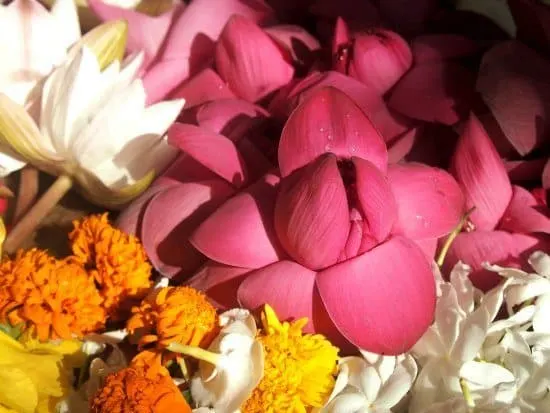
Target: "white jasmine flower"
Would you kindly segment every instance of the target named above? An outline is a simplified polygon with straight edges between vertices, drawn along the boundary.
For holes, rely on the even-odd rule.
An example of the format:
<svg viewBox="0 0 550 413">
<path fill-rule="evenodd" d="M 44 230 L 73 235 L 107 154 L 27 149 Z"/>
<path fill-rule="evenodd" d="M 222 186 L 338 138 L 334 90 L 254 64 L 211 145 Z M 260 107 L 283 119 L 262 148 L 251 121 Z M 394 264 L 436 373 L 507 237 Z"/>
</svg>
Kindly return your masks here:
<svg viewBox="0 0 550 413">
<path fill-rule="evenodd" d="M 176 157 L 177 149 L 169 146 L 163 135 L 177 117 L 184 104 L 183 100 L 168 101 L 146 107 L 146 94 L 141 80 L 137 78 L 137 72 L 142 62 L 142 54 L 129 59 L 122 67 L 117 60 L 102 70 L 98 58 L 84 45 L 74 56 L 59 67 L 47 78 L 43 91 L 39 123 L 35 124 L 27 112 L 5 95 L 0 94 L 0 139 L 24 160 L 53 175 L 67 176 L 78 182 L 85 195 L 94 202 L 109 207 L 116 207 L 129 201 L 147 187 L 155 174 L 163 170 Z"/>
<path fill-rule="evenodd" d="M 539 333 L 550 333 L 550 256 L 542 252 L 538 251 L 533 253 L 528 260 L 530 264 L 537 273 L 528 273 L 518 269 L 512 268 L 505 268 L 494 265 L 487 264 L 485 267 L 490 270 L 498 273 L 510 281 L 511 286 L 507 289 L 506 298 L 507 307 L 509 313 L 513 315 L 515 306 L 524 306 L 528 303 L 534 302 L 534 312 L 532 322 L 533 331 Z"/>
<path fill-rule="evenodd" d="M 409 390 L 416 377 L 417 371 L 416 363 L 410 355 L 392 356 L 382 356 L 362 351 L 363 357 L 344 357 L 339 362 L 339 371 L 334 390 L 327 403 L 319 412 L 324 413 L 348 413 L 352 412 L 371 413 L 383 413 L 388 412 L 402 400 Z"/>
<path fill-rule="evenodd" d="M 243 309 L 232 309 L 220 315 L 220 322 L 221 330 L 210 346 L 208 350 L 176 344 L 171 344 L 167 349 L 189 355 L 200 360 L 198 372 L 191 382 L 191 393 L 194 401 L 199 407 L 212 409 L 215 413 L 233 413 L 238 411 L 240 407 L 248 398 L 263 376 L 264 358 L 262 345 L 256 338 L 257 327 L 254 319 L 248 311 Z M 200 410 L 204 412 L 209 410 Z"/>
<path fill-rule="evenodd" d="M 503 297 L 507 282 L 487 293 L 478 303 L 475 297 L 479 295 L 468 278 L 470 267 L 459 262 L 451 273 L 449 283 L 440 284 L 440 296 L 437 302 L 434 323 L 412 349 L 412 353 L 423 367 L 415 384 L 411 404 L 411 413 L 423 411 L 432 404 L 464 393 L 465 385 L 481 392 L 499 385 L 514 382 L 514 376 L 509 370 L 495 363 L 482 362 L 478 359 L 491 325 L 503 303 Z"/>
</svg>

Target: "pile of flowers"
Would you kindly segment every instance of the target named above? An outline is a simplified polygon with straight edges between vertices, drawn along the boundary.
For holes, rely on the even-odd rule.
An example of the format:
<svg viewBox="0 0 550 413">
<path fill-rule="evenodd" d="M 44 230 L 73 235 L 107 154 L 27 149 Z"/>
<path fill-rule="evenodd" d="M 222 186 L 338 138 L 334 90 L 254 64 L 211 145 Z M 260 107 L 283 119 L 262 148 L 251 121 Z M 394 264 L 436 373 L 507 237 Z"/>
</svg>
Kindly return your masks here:
<svg viewBox="0 0 550 413">
<path fill-rule="evenodd" d="M 0 412 L 308 412 L 550 412 L 550 210 L 548 206 L 550 111 L 550 4 L 542 0 L 420 0 L 406 7 L 401 0 L 4 0 L 0 2 L 0 246 Z M 35 233 L 69 195 L 81 197 L 95 212 L 74 221 L 65 241 L 66 253 L 54 253 L 52 240 L 40 241 Z M 48 175 L 54 178 L 45 190 L 38 179 Z"/>
</svg>

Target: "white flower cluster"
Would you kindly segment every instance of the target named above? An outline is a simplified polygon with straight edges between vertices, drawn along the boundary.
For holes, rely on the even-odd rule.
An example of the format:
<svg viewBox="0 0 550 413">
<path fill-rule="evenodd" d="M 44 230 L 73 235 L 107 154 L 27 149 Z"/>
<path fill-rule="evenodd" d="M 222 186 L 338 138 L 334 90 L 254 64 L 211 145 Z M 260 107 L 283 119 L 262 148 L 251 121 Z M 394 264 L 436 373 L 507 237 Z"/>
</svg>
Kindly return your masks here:
<svg viewBox="0 0 550 413">
<path fill-rule="evenodd" d="M 550 412 L 550 256 L 537 251 L 528 259 L 534 273 L 487 264 L 485 268 L 503 276 L 502 283 L 485 294 L 473 286 L 469 279 L 470 267 L 462 263 L 457 264 L 449 276 L 449 281 L 444 281 L 436 266 L 435 270 L 438 298 L 433 324 L 408 354 L 396 357 L 376 356 L 362 352 L 363 357 L 349 357 L 341 360 L 339 375 L 334 392 L 322 413 L 389 413 L 393 412 L 426 413 L 450 412 L 455 413 L 536 413 Z"/>
</svg>

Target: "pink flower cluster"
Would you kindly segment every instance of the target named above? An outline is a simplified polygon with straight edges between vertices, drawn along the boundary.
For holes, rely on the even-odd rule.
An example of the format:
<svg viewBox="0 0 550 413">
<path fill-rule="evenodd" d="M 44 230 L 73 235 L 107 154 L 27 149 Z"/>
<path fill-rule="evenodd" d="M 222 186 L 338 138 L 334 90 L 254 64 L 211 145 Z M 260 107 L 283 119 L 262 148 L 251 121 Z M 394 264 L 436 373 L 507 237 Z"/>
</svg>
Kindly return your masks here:
<svg viewBox="0 0 550 413">
<path fill-rule="evenodd" d="M 521 265 L 533 250 L 547 249 L 550 226 L 544 186 L 550 186 L 550 166 L 545 168 L 550 130 L 550 61 L 550 8 L 535 0 L 509 0 L 519 36 L 514 40 L 484 16 L 442 8 L 433 0 L 420 0 L 413 6 L 400 0 L 305 0 L 297 2 L 250 0 L 196 0 L 155 18 L 90 0 L 91 7 L 104 19 L 126 18 L 130 25 L 129 51 L 145 50 L 146 59 L 142 74 L 151 103 L 167 96 L 186 98 L 186 107 L 168 133 L 168 141 L 182 151 L 178 159 L 143 195 L 121 212 L 119 226 L 140 236 L 156 270 L 202 290 L 221 307 L 242 306 L 253 309 L 269 302 L 282 318 L 309 317 L 308 331 L 322 332 L 340 345 L 348 343 L 381 354 L 399 354 L 409 349 L 432 323 L 435 305 L 435 285 L 431 266 L 439 245 L 473 206 L 467 225 L 453 243 L 444 264 L 450 267 L 461 259 L 473 266 L 472 279 L 480 288 L 489 289 L 499 278 L 483 269 L 483 261 L 510 266 Z"/>
</svg>

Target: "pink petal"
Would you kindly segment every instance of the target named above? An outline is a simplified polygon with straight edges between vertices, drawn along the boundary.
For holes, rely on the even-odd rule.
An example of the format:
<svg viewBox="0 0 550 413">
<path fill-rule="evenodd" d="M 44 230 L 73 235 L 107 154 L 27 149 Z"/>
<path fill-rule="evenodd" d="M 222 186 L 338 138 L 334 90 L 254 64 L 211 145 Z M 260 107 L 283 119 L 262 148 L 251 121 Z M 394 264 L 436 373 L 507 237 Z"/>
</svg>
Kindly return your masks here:
<svg viewBox="0 0 550 413">
<path fill-rule="evenodd" d="M 318 40 L 304 29 L 302 27 L 293 25 L 278 25 L 265 29 L 265 32 L 275 40 L 279 46 L 283 47 L 288 53 L 293 62 L 302 66 L 306 66 L 312 62 L 314 57 L 315 52 L 319 51 L 321 47 Z"/>
<path fill-rule="evenodd" d="M 334 155 L 326 154 L 292 175 L 282 180 L 275 208 L 275 228 L 280 241 L 287 252 L 299 263 L 311 269 L 320 269 L 335 264 L 345 244 L 349 231 L 349 210 L 346 192 Z"/>
<path fill-rule="evenodd" d="M 412 69 L 404 75 L 391 92 L 388 100 L 388 104 L 390 108 L 408 117 L 429 122 L 437 122 L 452 125 L 467 115 L 474 95 L 474 76 L 472 72 L 454 61 L 435 62 L 415 64 Z"/>
<path fill-rule="evenodd" d="M 358 34 L 355 38 L 353 49 L 353 57 L 350 62 L 348 73 L 350 76 L 355 78 L 377 91 L 380 95 L 384 95 L 388 90 L 394 86 L 397 82 L 410 68 L 412 64 L 412 54 L 407 42 L 396 33 L 388 30 L 380 29 L 376 29 L 366 34 Z"/>
<path fill-rule="evenodd" d="M 438 238 L 431 238 L 433 239 L 414 240 L 414 241 L 422 250 L 426 256 L 429 261 L 431 262 L 434 260 L 438 245 Z"/>
<path fill-rule="evenodd" d="M 125 9 L 107 4 L 100 0 L 88 0 L 88 4 L 92 11 L 104 21 L 115 20 L 126 20 L 128 23 L 128 29 L 127 50 L 131 53 L 144 52 L 144 67 L 148 66 L 149 64 L 158 53 L 163 43 L 174 18 L 183 12 L 185 5 L 180 5 L 159 16 L 154 17 L 129 9 Z"/>
<path fill-rule="evenodd" d="M 280 257 L 278 245 L 273 226 L 273 213 L 279 178 L 273 175 L 267 175 L 266 177 L 232 198 L 225 203 L 198 227 L 191 237 L 191 242 L 194 247 L 210 258 L 218 262 L 233 266 L 247 268 L 259 268 L 277 261 Z"/>
<path fill-rule="evenodd" d="M 530 192 L 523 188 L 518 186 L 514 186 L 512 198 L 498 226 L 499 230 L 526 234 L 531 233 L 541 232 L 550 234 L 550 210 L 546 207 L 540 206 L 538 201 Z"/>
<path fill-rule="evenodd" d="M 206 103 L 200 106 L 196 112 L 196 120 L 199 126 L 209 129 L 214 132 L 225 136 L 233 140 L 238 140 L 244 135 L 253 127 L 269 116 L 269 113 L 261 107 L 247 101 L 239 99 L 222 99 Z"/>
<path fill-rule="evenodd" d="M 542 173 L 542 182 L 543 188 L 547 189 L 550 188 L 550 158 L 549 158 L 545 165 L 545 166 Z"/>
<path fill-rule="evenodd" d="M 412 149 L 416 141 L 418 132 L 418 128 L 413 128 L 399 136 L 391 141 L 388 145 L 388 161 L 391 165 L 391 163 L 397 163 L 403 159 Z"/>
<path fill-rule="evenodd" d="M 241 16 L 233 16 L 226 25 L 216 47 L 216 66 L 220 75 L 237 95 L 251 102 L 255 102 L 288 83 L 294 75 L 294 69 L 284 58 L 279 48 L 269 36 L 253 22 Z"/>
<path fill-rule="evenodd" d="M 453 242 L 445 260 L 444 273 L 448 274 L 459 259 L 472 267 L 473 271 L 470 277 L 475 286 L 487 292 L 503 280 L 498 274 L 484 270 L 482 266 L 482 262 L 488 262 L 492 264 L 527 268 L 527 259 L 531 253 L 537 250 L 548 250 L 549 244 L 545 238 L 521 234 L 513 234 L 503 231 L 475 231 L 468 233 L 461 233 Z"/>
<path fill-rule="evenodd" d="M 354 157 L 352 160 L 355 167 L 357 195 L 361 209 L 366 219 L 369 232 L 378 242 L 384 241 L 390 233 L 398 214 L 398 207 L 391 186 L 387 179 L 375 165 L 368 161 L 363 159 Z"/>
<path fill-rule="evenodd" d="M 264 268 L 251 272 L 238 289 L 238 300 L 244 308 L 257 309 L 268 303 L 273 308 L 281 320 L 296 319 L 307 317 L 309 321 L 307 327 L 308 332 L 313 332 L 313 303 L 312 303 L 316 272 L 291 261 L 279 261 Z"/>
<path fill-rule="evenodd" d="M 438 238 L 451 232 L 458 224 L 464 212 L 464 197 L 459 186 L 453 177 L 445 171 L 437 168 L 433 168 L 426 165 L 413 163 L 401 165 L 397 164 L 391 165 L 388 170 L 388 179 L 396 199 L 398 208 L 398 219 L 393 229 L 393 233 L 407 236 L 413 239 L 425 239 Z"/>
<path fill-rule="evenodd" d="M 380 95 L 374 90 L 354 79 L 340 73 L 333 71 L 319 73 L 313 73 L 298 83 L 286 93 L 284 97 L 280 97 L 272 103 L 268 109 L 269 111 L 285 120 L 296 107 L 303 102 L 309 99 L 311 95 L 315 94 L 321 89 L 328 87 L 333 87 L 344 93 L 355 102 L 355 103 L 369 118 L 380 132 L 385 140 L 390 140 L 408 129 L 408 125 L 404 125 L 398 118 L 390 113 Z"/>
<path fill-rule="evenodd" d="M 152 186 L 154 186 L 161 180 L 175 181 L 179 183 L 205 181 L 218 179 L 216 178 L 220 177 L 187 154 L 181 153 L 171 165 L 166 170 L 160 177 L 156 179 Z"/>
<path fill-rule="evenodd" d="M 160 273 L 166 276 L 173 276 L 181 272 L 191 272 L 204 262 L 204 257 L 189 244 L 189 236 L 208 215 L 219 205 L 233 193 L 234 189 L 223 180 L 219 179 L 211 182 L 179 184 L 159 193 L 151 200 L 146 209 L 143 217 L 142 232 L 142 242 L 153 265 Z"/>
<path fill-rule="evenodd" d="M 261 137 L 255 137 L 254 141 L 245 136 L 239 140 L 236 144 L 238 150 L 247 165 L 247 169 L 249 176 L 249 181 L 253 182 L 259 179 L 269 171 L 274 169 L 275 165 L 271 161 L 256 143 Z"/>
<path fill-rule="evenodd" d="M 255 22 L 262 22 L 271 18 L 272 12 L 262 0 L 194 0 L 186 6 L 185 10 L 174 22 L 168 34 L 155 66 L 148 72 L 144 79 L 144 83 L 148 94 L 149 102 L 158 102 L 190 75 L 204 69 L 209 63 L 214 53 L 215 43 L 227 22 L 235 14 L 245 17 Z"/>
<path fill-rule="evenodd" d="M 207 68 L 191 78 L 173 91 L 170 96 L 173 99 L 184 98 L 186 109 L 214 100 L 223 99 L 230 99 L 236 97 L 226 84 L 213 69 Z"/>
<path fill-rule="evenodd" d="M 471 39 L 462 35 L 452 34 L 431 34 L 416 37 L 413 41 L 411 47 L 414 57 L 415 63 L 440 62 L 446 60 L 467 57 L 474 55 L 479 51 L 479 47 L 477 43 Z"/>
<path fill-rule="evenodd" d="M 288 175 L 293 171 L 305 165 L 324 153 L 331 152 L 343 158 L 349 158 L 354 156 L 369 160 L 382 170 L 386 170 L 387 160 L 387 150 L 382 138 L 367 116 L 361 110 L 347 95 L 334 88 L 323 88 L 305 100 L 292 114 L 288 120 L 282 132 L 278 151 L 279 166 L 283 177 Z"/>
<path fill-rule="evenodd" d="M 198 272 L 185 282 L 185 284 L 205 293 L 210 300 L 223 309 L 228 309 L 240 307 L 240 303 L 237 300 L 237 292 L 241 283 L 248 275 L 251 269 L 243 268 L 233 267 L 211 261 L 207 261 Z"/>
<path fill-rule="evenodd" d="M 526 44 L 537 48 L 544 52 L 550 52 L 550 7 L 542 2 L 534 0 L 508 0 L 508 4 L 515 21 L 517 28 L 516 38 Z"/>
<path fill-rule="evenodd" d="M 209 130 L 192 125 L 175 123 L 171 127 L 168 132 L 168 137 L 170 144 L 176 146 L 227 181 L 236 186 L 242 186 L 247 178 L 246 168 L 244 163 L 234 144 L 227 138 L 209 131 Z"/>
<path fill-rule="evenodd" d="M 507 207 L 512 197 L 512 188 L 504 166 L 496 150 L 487 134 L 476 117 L 472 113 L 458 143 L 451 165 L 451 171 L 459 183 L 465 195 L 467 209 L 476 208 L 470 216 L 471 221 L 477 229 L 486 230 L 494 229 Z"/>
<path fill-rule="evenodd" d="M 349 54 L 349 50 L 345 49 L 348 45 L 351 40 L 351 35 L 349 31 L 348 27 L 345 21 L 340 17 L 338 17 L 335 25 L 334 32 L 332 40 L 332 52 L 333 58 L 337 58 L 333 65 L 337 71 L 345 74 L 347 65 L 351 56 Z M 344 49 L 348 51 L 344 53 Z"/>
<path fill-rule="evenodd" d="M 384 355 L 394 355 L 403 353 L 410 349 L 432 323 L 435 306 L 435 283 L 430 264 L 421 249 L 409 239 L 401 237 L 395 237 L 372 250 L 348 261 L 342 262 L 317 274 L 317 284 L 321 297 L 332 320 L 341 333 L 351 342 L 362 349 Z"/>
<path fill-rule="evenodd" d="M 525 155 L 543 143 L 550 132 L 550 115 L 548 115 L 548 102 L 550 98 L 550 86 L 547 81 L 550 70 L 550 65 L 547 60 L 519 42 L 510 41 L 501 43 L 490 50 L 484 55 L 479 72 L 477 83 L 477 89 L 506 137 L 521 156 Z"/>
</svg>

